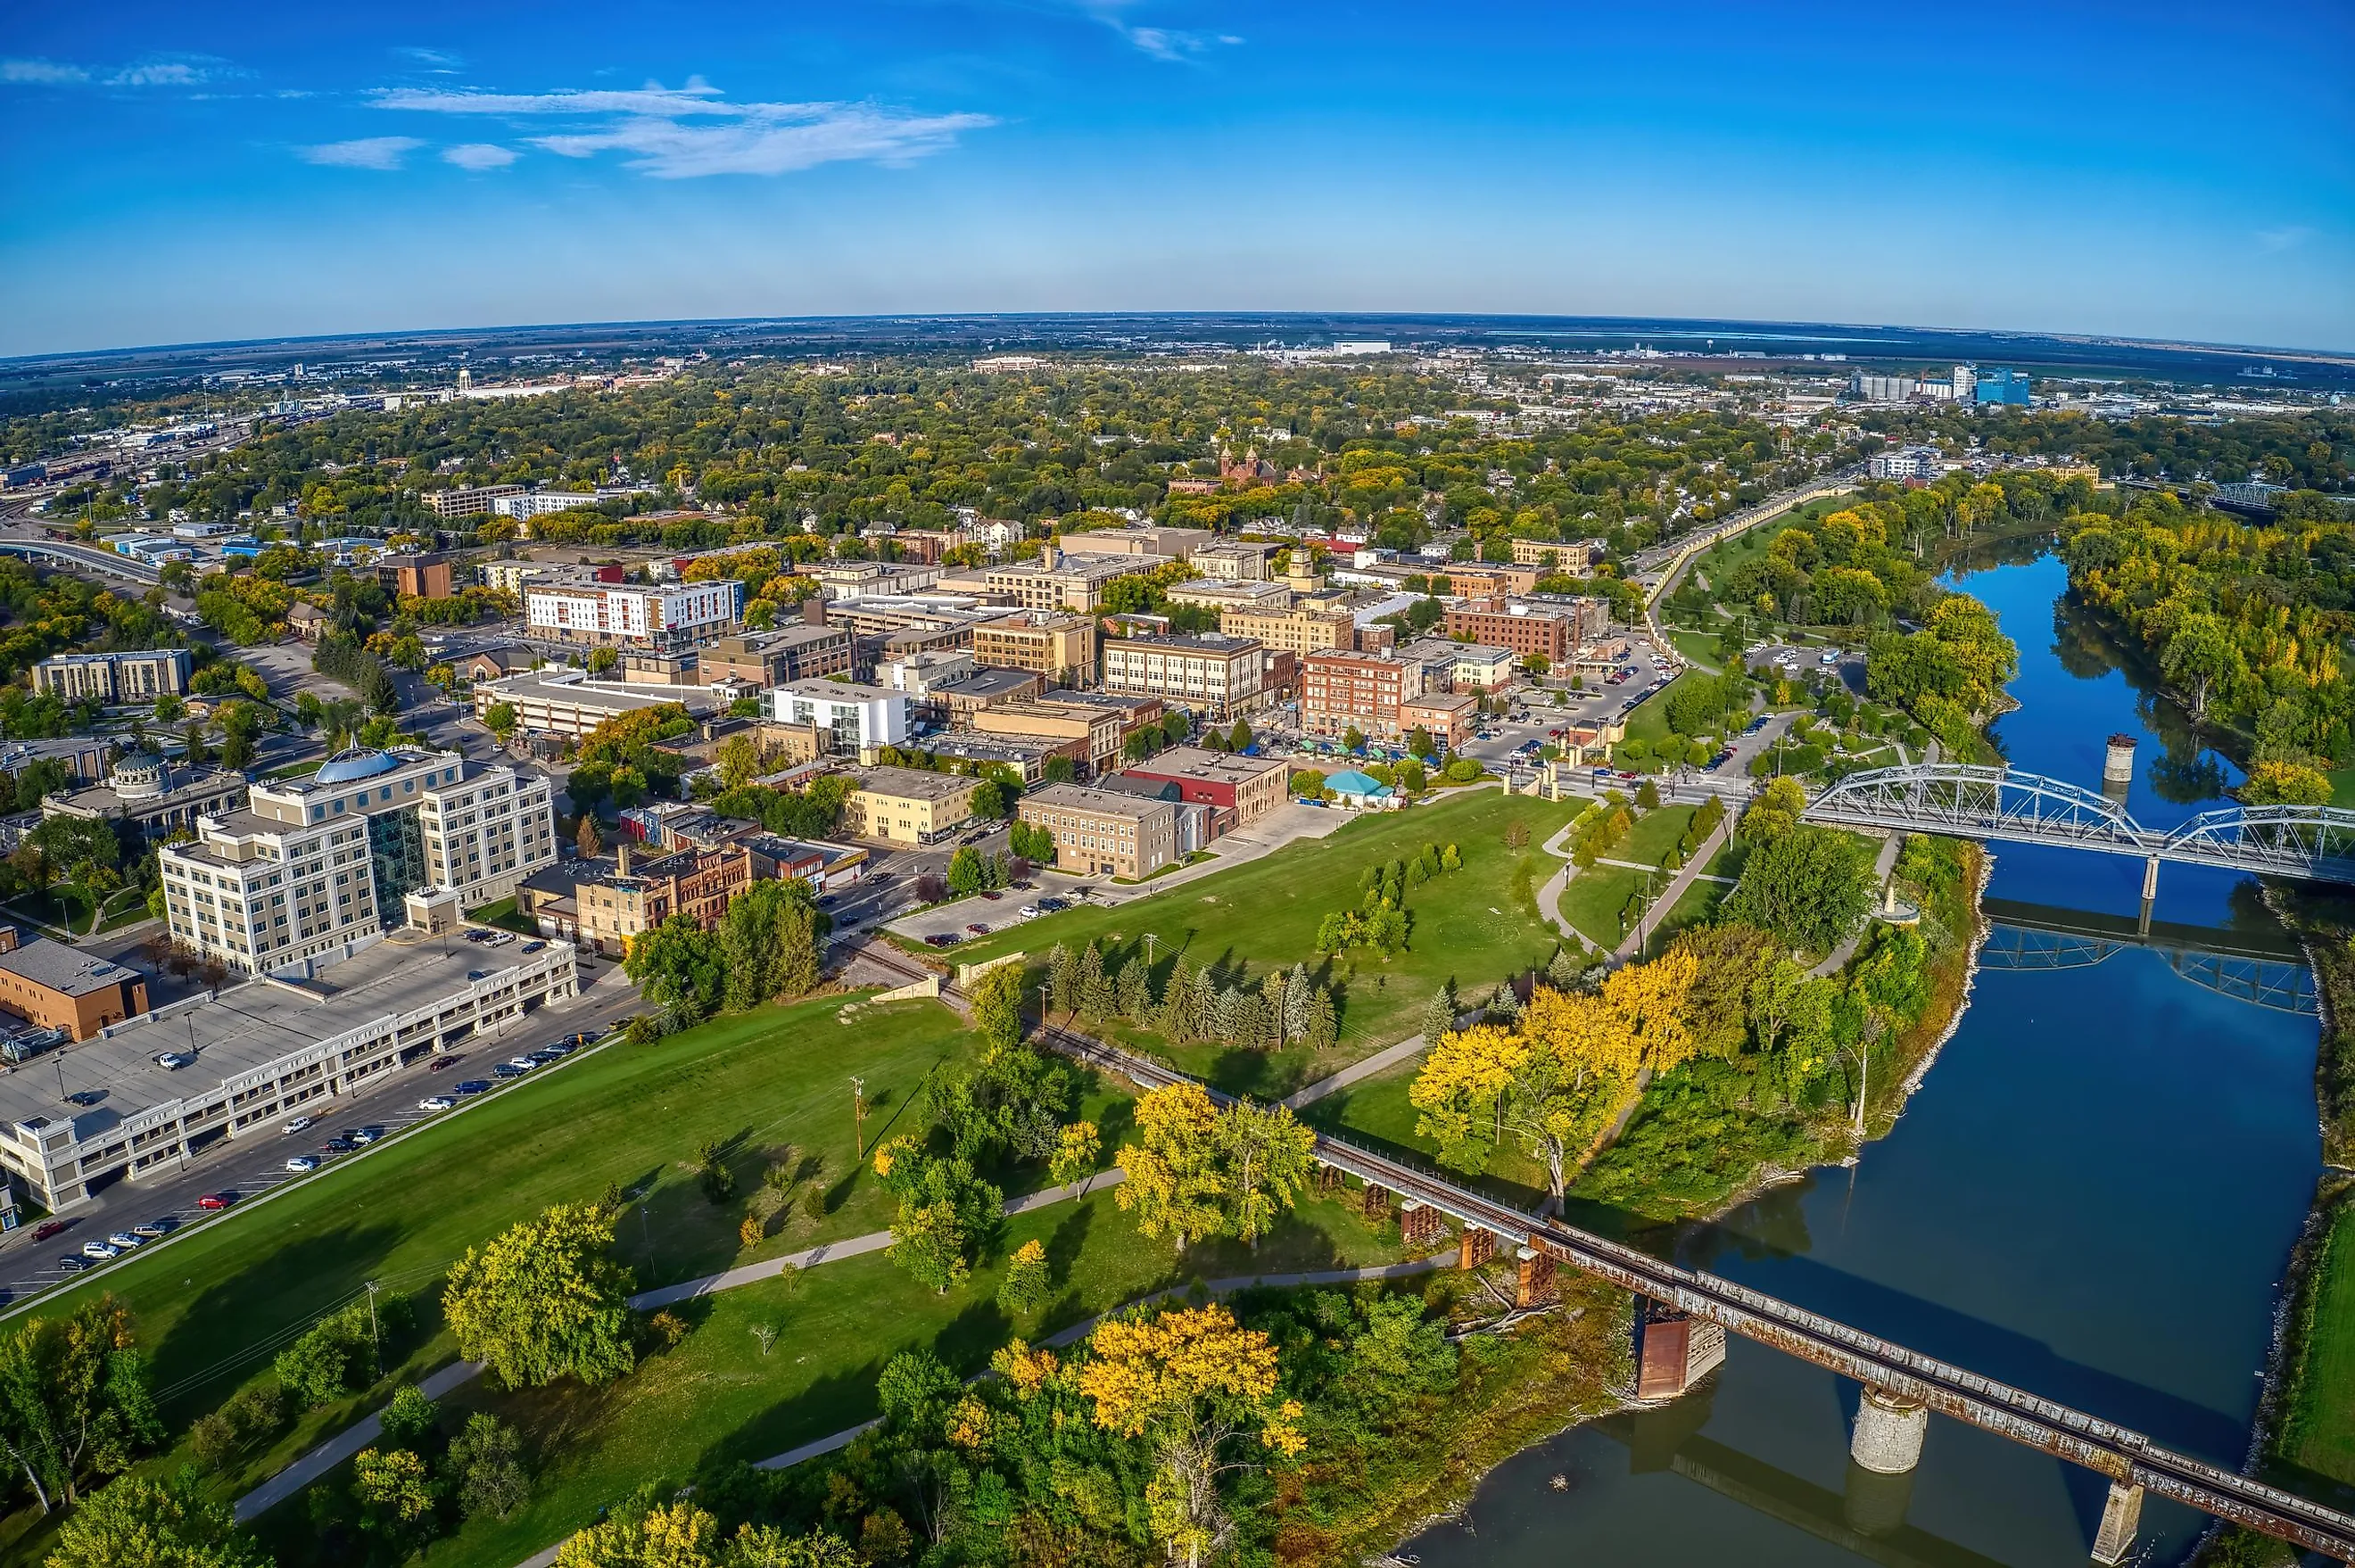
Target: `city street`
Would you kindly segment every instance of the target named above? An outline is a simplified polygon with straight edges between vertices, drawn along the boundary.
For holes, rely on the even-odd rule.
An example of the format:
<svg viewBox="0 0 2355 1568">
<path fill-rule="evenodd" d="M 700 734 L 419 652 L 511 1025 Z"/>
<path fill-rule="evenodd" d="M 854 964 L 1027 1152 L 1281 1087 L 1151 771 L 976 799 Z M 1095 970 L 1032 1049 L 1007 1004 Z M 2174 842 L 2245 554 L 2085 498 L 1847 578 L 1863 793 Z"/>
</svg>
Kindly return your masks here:
<svg viewBox="0 0 2355 1568">
<path fill-rule="evenodd" d="M 583 1059 L 577 1053 L 438 1114 L 421 1111 L 417 1102 L 469 1077 L 488 1076 L 491 1064 L 578 1031 L 608 1029 L 638 1009 L 640 999 L 617 965 L 602 963 L 583 976 L 580 996 L 538 1010 L 447 1058 L 419 1060 L 359 1093 L 337 1096 L 311 1111 L 317 1124 L 298 1136 L 272 1129 L 218 1140 L 171 1175 L 112 1182 L 91 1200 L 59 1215 L 68 1228 L 46 1242 L 34 1242 L 32 1221 L 0 1238 L 0 1303 L 19 1302 L 39 1291 L 103 1273 L 106 1264 L 70 1273 L 58 1260 L 130 1225 L 168 1218 L 184 1229 L 214 1218 L 196 1206 L 200 1195 L 228 1189 L 240 1195 L 232 1214 L 290 1182 L 315 1179 L 387 1147 L 381 1142 L 341 1157 L 326 1156 L 319 1145 L 345 1130 L 379 1125 L 390 1136 L 424 1120 L 450 1117 L 495 1097 L 532 1092 L 532 1085 Z M 285 1168 L 285 1159 L 299 1153 L 320 1158 L 319 1170 L 300 1177 Z M 438 1072 L 431 1069 L 434 1059 L 452 1063 Z"/>
</svg>

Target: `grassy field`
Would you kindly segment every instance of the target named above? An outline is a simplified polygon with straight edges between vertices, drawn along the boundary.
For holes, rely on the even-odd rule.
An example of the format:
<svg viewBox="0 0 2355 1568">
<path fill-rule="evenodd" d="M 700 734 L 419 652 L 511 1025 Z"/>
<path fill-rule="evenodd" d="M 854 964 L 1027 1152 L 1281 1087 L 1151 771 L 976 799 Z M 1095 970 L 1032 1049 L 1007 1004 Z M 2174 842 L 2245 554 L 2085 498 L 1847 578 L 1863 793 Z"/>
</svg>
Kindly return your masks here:
<svg viewBox="0 0 2355 1568">
<path fill-rule="evenodd" d="M 476 923 L 501 927 L 531 936 L 540 935 L 537 923 L 517 912 L 515 898 L 510 897 L 466 912 L 466 918 Z"/>
<path fill-rule="evenodd" d="M 1645 958 L 1657 957 L 1679 932 L 1695 925 L 1708 923 L 1714 916 L 1717 908 L 1732 890 L 1725 884 L 1696 880 L 1669 910 L 1661 914 L 1646 940 Z"/>
<path fill-rule="evenodd" d="M 1487 789 L 1406 811 L 1362 816 L 1325 839 L 1295 843 L 1254 862 L 1116 909 L 1076 907 L 956 950 L 965 963 L 1021 950 L 1040 961 L 1058 941 L 1075 950 L 1091 941 L 1134 948 L 1148 933 L 1156 936 L 1157 972 L 1177 955 L 1256 980 L 1273 967 L 1306 960 L 1319 979 L 1336 987 L 1341 1008 L 1341 1041 L 1320 1058 L 1296 1050 L 1272 1055 L 1207 1043 L 1175 1049 L 1136 1031 L 1112 1031 L 1231 1092 L 1278 1096 L 1415 1032 L 1419 1012 L 1444 979 L 1476 996 L 1513 972 L 1545 962 L 1558 944 L 1521 889 L 1540 886 L 1557 864 L 1537 848 L 1573 815 L 1578 806 Z M 1412 927 L 1408 949 L 1386 961 L 1365 951 L 1320 965 L 1311 953 L 1317 928 L 1326 913 L 1359 904 L 1359 879 L 1365 867 L 1415 853 L 1424 843 L 1457 844 L 1465 866 L 1408 891 Z M 1529 846 L 1514 851 L 1503 840 L 1514 822 L 1527 827 Z"/>
<path fill-rule="evenodd" d="M 1646 873 L 1620 866 L 1600 863 L 1573 876 L 1565 886 L 1558 905 L 1564 918 L 1590 940 L 1606 948 L 1614 947 L 1625 934 L 1620 915 L 1631 897 L 1646 886 Z M 1671 805 L 1643 816 L 1609 859 L 1659 866 L 1688 829 L 1695 807 Z M 1656 890 L 1665 887 L 1668 872 L 1657 872 L 1650 879 Z"/>
<path fill-rule="evenodd" d="M 868 1254 L 701 1300 L 687 1309 L 696 1327 L 683 1342 L 602 1392 L 565 1386 L 508 1393 L 479 1379 L 451 1399 L 456 1410 L 490 1409 L 517 1424 L 541 1467 L 530 1503 L 506 1520 L 484 1520 L 432 1548 L 428 1561 L 473 1568 L 506 1568 L 595 1519 L 600 1508 L 655 1481 L 666 1492 L 707 1468 L 763 1458 L 873 1417 L 876 1377 L 893 1354 L 927 1347 L 962 1374 L 979 1372 L 995 1349 L 1017 1334 L 1034 1339 L 1157 1289 L 1199 1279 L 1392 1262 L 1402 1255 L 1394 1225 L 1378 1229 L 1340 1200 L 1309 1200 L 1253 1253 L 1230 1241 L 1195 1247 L 1180 1258 L 1167 1243 L 1141 1238 L 1109 1190 L 1013 1219 L 1006 1228 L 1005 1251 L 1038 1238 L 1050 1253 L 1056 1297 L 1032 1319 L 1011 1320 L 993 1299 L 1003 1269 L 993 1263 L 943 1296 L 915 1284 L 880 1254 Z M 320 1563 L 303 1508 L 289 1504 L 262 1520 L 263 1536 L 282 1568 Z M 776 1330 L 773 1349 L 762 1353 L 754 1328 Z"/>
<path fill-rule="evenodd" d="M 281 1197 L 109 1270 L 78 1296 L 109 1290 L 133 1308 L 174 1432 L 269 1371 L 270 1356 L 311 1323 L 360 1294 L 368 1280 L 418 1299 L 420 1324 L 375 1390 L 305 1417 L 223 1481 L 237 1491 L 380 1403 L 393 1382 L 415 1378 L 455 1354 L 433 1308 L 440 1274 L 468 1247 L 553 1202 L 594 1200 L 610 1182 L 642 1194 L 621 1225 L 617 1250 L 646 1287 L 888 1226 L 894 1205 L 853 1152 L 847 1072 L 859 1071 L 868 1084 L 868 1147 L 922 1109 L 913 1104 L 930 1074 L 967 1048 L 959 1019 L 942 1005 L 917 1001 L 863 1008 L 845 1025 L 838 997 L 730 1017 L 647 1047 L 611 1046 L 325 1173 Z M 703 1138 L 722 1140 L 741 1194 L 753 1190 L 768 1152 L 787 1144 L 823 1164 L 828 1211 L 819 1220 L 800 1212 L 750 1250 L 738 1244 L 743 1202 L 709 1203 L 684 1163 Z"/>
<path fill-rule="evenodd" d="M 2275 1449 L 2278 1459 L 2326 1485 L 2299 1488 L 2323 1497 L 2335 1482 L 2340 1506 L 2355 1497 L 2355 1197 L 2339 1198 L 2330 1229 L 2315 1257 L 2309 1310 L 2301 1325 L 2302 1350 L 2290 1403 Z"/>
</svg>

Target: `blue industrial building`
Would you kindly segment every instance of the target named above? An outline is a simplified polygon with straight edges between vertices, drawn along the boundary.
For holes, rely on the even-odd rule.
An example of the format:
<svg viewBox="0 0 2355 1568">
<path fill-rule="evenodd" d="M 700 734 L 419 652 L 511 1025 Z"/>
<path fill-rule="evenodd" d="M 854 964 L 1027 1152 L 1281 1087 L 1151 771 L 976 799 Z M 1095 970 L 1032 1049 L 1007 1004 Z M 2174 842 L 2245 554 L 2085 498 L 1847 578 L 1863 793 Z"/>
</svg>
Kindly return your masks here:
<svg viewBox="0 0 2355 1568">
<path fill-rule="evenodd" d="M 1977 376 L 1974 394 L 1976 402 L 1982 405 L 1999 404 L 2026 407 L 2030 405 L 2030 379 L 2026 374 L 2006 368 L 1980 370 Z"/>
</svg>

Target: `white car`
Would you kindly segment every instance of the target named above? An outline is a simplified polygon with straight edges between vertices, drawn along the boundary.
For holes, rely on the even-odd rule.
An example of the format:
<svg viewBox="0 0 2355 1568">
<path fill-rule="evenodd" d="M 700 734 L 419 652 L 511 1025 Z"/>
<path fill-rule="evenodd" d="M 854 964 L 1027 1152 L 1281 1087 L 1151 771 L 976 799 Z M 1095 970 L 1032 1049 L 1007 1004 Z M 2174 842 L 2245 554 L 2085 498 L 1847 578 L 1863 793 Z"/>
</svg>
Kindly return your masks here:
<svg viewBox="0 0 2355 1568">
<path fill-rule="evenodd" d="M 438 1112 L 452 1109 L 455 1102 L 451 1096 L 436 1094 L 421 1099 L 418 1103 L 418 1108 L 422 1111 L 431 1112 Z"/>
<path fill-rule="evenodd" d="M 128 1232 L 118 1231 L 110 1234 L 106 1239 L 108 1243 L 123 1251 L 132 1251 L 144 1244 L 145 1238 Z"/>
<path fill-rule="evenodd" d="M 285 1163 L 285 1169 L 293 1173 L 307 1173 L 316 1169 L 319 1162 L 315 1157 L 305 1155 L 290 1157 Z"/>
<path fill-rule="evenodd" d="M 119 1256 L 120 1249 L 105 1242 L 93 1240 L 83 1243 L 81 1250 L 84 1256 L 98 1261 L 108 1261 Z"/>
<path fill-rule="evenodd" d="M 1025 920 L 1036 918 L 1042 912 L 1037 905 L 1024 905 L 1018 912 L 1018 918 Z"/>
<path fill-rule="evenodd" d="M 292 1135 L 302 1133 L 315 1125 L 315 1118 L 308 1115 L 298 1115 L 287 1121 L 282 1126 L 283 1134 Z"/>
</svg>

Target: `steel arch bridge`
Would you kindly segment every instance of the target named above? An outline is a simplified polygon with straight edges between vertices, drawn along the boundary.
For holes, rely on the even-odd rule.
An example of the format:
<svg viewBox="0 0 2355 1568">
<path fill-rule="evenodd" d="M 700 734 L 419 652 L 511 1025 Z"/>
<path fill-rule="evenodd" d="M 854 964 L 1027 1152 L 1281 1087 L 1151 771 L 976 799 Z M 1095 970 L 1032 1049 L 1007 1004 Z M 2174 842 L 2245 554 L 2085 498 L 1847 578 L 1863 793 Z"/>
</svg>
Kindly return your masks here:
<svg viewBox="0 0 2355 1568">
<path fill-rule="evenodd" d="M 1820 823 L 2085 849 L 2135 858 L 2319 880 L 2355 882 L 2355 809 L 2295 805 L 2236 806 L 2200 813 L 2169 831 L 2143 827 L 2115 801 L 2066 782 L 2007 768 L 1939 763 L 1891 767 L 1857 773 L 1833 784 L 1808 804 L 1804 816 Z"/>
</svg>

